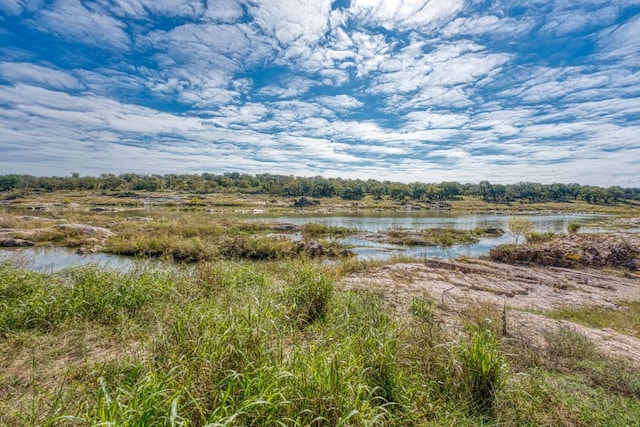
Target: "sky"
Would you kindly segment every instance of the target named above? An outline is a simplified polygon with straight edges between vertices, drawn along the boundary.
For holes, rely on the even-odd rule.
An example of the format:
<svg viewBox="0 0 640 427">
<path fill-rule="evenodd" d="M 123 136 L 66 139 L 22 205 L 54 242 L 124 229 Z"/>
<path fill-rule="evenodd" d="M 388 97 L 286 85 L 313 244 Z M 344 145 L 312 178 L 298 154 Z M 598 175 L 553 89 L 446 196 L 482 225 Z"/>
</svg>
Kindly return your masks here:
<svg viewBox="0 0 640 427">
<path fill-rule="evenodd" d="M 94 175 L 132 172 L 145 174 L 242 172 L 387 180 L 407 182 L 555 182 L 640 187 L 640 0 L 39 0 L 0 0 L 0 174 L 28 174 L 42 176 Z"/>
</svg>

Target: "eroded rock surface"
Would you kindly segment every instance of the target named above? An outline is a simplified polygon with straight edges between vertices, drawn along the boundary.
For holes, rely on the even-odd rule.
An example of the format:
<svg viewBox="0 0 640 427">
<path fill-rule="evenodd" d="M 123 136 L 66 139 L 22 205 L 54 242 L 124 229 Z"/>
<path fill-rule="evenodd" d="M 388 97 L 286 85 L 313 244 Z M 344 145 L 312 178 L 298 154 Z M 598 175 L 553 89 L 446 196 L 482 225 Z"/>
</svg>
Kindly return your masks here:
<svg viewBox="0 0 640 427">
<path fill-rule="evenodd" d="M 567 325 L 590 338 L 602 349 L 611 354 L 622 356 L 640 365 L 640 340 L 611 330 L 594 329 L 568 322 L 550 319 L 530 311 L 543 311 L 568 307 L 597 307 L 614 310 L 624 309 L 621 301 L 640 300 L 640 277 L 631 273 L 614 273 L 593 269 L 575 269 L 547 266 L 525 266 L 508 264 L 479 259 L 473 259 L 466 261 L 428 260 L 424 262 L 385 265 L 363 273 L 356 273 L 343 279 L 340 285 L 346 289 L 371 289 L 382 292 L 388 306 L 401 317 L 406 316 L 411 297 L 429 297 L 437 303 L 442 317 L 450 320 L 456 318 L 456 314 L 475 307 L 490 305 L 506 310 L 509 331 L 535 347 L 544 346 L 544 332 Z"/>
<path fill-rule="evenodd" d="M 108 236 L 114 234 L 106 228 L 93 226 L 85 224 L 69 223 L 71 224 L 60 224 L 55 226 L 56 228 L 67 229 L 71 229 L 78 230 L 85 234 L 96 235 Z"/>
<path fill-rule="evenodd" d="M 640 233 L 624 233 L 602 234 L 588 234 L 562 235 L 548 242 L 537 244 L 515 245 L 504 245 L 491 250 L 489 254 L 493 260 L 510 263 L 529 263 L 547 266 L 568 267 L 588 266 L 593 267 L 621 267 L 633 270 L 640 269 Z"/>
</svg>

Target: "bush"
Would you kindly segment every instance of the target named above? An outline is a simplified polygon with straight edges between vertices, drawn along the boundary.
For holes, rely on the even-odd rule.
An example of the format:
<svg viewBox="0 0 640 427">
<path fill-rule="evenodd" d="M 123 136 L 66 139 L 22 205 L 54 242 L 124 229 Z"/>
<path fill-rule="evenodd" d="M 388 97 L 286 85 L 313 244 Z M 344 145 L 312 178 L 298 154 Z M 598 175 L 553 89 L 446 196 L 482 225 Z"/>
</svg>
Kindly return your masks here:
<svg viewBox="0 0 640 427">
<path fill-rule="evenodd" d="M 577 222 L 573 221 L 570 221 L 567 226 L 567 230 L 569 234 L 575 234 L 580 230 L 581 226 L 581 224 Z"/>
<path fill-rule="evenodd" d="M 528 243 L 542 243 L 547 242 L 553 239 L 556 235 L 554 231 L 539 232 L 535 231 L 531 231 L 525 235 L 525 237 Z"/>
<path fill-rule="evenodd" d="M 509 217 L 507 225 L 510 232 L 514 237 L 516 245 L 518 243 L 519 237 L 525 235 L 533 229 L 533 225 L 529 218 L 513 216 L 515 217 Z"/>
</svg>

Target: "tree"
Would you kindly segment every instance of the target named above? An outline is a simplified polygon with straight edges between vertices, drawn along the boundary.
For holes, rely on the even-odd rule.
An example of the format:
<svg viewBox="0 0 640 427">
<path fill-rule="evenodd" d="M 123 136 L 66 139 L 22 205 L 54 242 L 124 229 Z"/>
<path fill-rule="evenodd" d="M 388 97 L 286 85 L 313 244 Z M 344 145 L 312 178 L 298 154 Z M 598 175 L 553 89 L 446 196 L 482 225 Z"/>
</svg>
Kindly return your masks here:
<svg viewBox="0 0 640 427">
<path fill-rule="evenodd" d="M 507 223 L 509 231 L 514 237 L 516 246 L 518 243 L 519 238 L 532 230 L 533 225 L 530 219 L 525 217 L 520 217 L 514 216 L 509 218 Z"/>
</svg>

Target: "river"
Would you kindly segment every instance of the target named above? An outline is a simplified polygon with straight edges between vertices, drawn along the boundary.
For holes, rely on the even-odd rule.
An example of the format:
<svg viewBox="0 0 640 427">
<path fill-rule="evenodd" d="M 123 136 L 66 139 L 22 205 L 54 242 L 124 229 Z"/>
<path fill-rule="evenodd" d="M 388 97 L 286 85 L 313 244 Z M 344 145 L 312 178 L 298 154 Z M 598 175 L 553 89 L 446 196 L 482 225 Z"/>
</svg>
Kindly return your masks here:
<svg viewBox="0 0 640 427">
<path fill-rule="evenodd" d="M 428 228 L 452 228 L 470 230 L 481 227 L 507 228 L 508 215 L 464 214 L 453 214 L 449 212 L 409 212 L 405 213 L 369 212 L 353 214 L 308 214 L 279 216 L 262 213 L 256 214 L 232 214 L 233 217 L 251 221 L 260 221 L 295 224 L 318 223 L 361 230 L 365 232 L 376 232 L 397 228 L 416 230 Z M 11 260 L 18 265 L 39 271 L 53 271 L 76 265 L 82 265 L 91 263 L 120 270 L 128 270 L 139 265 L 142 261 L 127 257 L 102 253 L 86 255 L 80 255 L 69 249 L 60 247 L 30 247 L 28 248 L 6 249 L 0 250 L 0 260 Z M 467 245 L 454 245 L 445 247 L 411 246 L 384 244 L 362 239 L 347 238 L 339 239 L 340 243 L 351 245 L 356 256 L 365 259 L 387 259 L 397 255 L 431 258 L 444 258 L 449 259 L 464 256 L 477 256 L 487 254 L 489 250 L 499 244 L 513 242 L 513 237 L 508 234 L 499 237 L 481 238 L 478 243 Z M 601 231 L 597 228 L 589 227 L 595 221 L 602 220 L 602 215 L 566 213 L 533 215 L 529 217 L 537 231 L 565 232 L 569 221 L 576 221 L 582 224 L 582 231 Z M 221 216 L 230 214 L 216 214 Z"/>
</svg>

